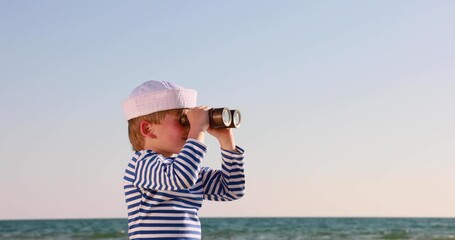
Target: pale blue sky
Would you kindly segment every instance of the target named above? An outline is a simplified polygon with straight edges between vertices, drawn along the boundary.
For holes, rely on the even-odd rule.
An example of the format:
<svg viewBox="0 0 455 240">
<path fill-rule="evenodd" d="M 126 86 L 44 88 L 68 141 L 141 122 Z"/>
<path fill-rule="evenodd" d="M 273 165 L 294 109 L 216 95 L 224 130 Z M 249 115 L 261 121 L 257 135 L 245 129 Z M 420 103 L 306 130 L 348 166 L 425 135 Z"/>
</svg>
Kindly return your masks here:
<svg viewBox="0 0 455 240">
<path fill-rule="evenodd" d="M 126 217 L 121 178 L 131 154 L 121 103 L 138 84 L 151 79 L 170 81 L 199 91 L 199 104 L 236 108 L 242 111 L 245 121 L 236 132 L 237 143 L 247 150 L 247 195 L 239 201 L 230 203 L 205 203 L 200 216 L 430 216 L 455 217 L 455 192 L 450 189 L 455 182 L 455 110 L 455 30 L 455 1 L 0 1 L 0 104 L 2 115 L 0 119 L 0 186 L 2 193 L 0 204 L 0 219 L 43 218 L 85 218 Z M 215 139 L 208 138 L 209 154 L 203 165 L 218 167 L 220 163 Z"/>
</svg>

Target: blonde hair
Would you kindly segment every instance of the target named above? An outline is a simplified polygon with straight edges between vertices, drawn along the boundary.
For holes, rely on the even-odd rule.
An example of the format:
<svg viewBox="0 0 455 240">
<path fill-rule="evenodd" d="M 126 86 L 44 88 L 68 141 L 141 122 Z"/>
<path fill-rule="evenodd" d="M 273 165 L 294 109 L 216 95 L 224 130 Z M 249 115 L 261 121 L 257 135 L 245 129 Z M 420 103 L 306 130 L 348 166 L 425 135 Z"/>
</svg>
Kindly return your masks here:
<svg viewBox="0 0 455 240">
<path fill-rule="evenodd" d="M 144 137 L 141 133 L 140 126 L 141 121 L 147 121 L 154 124 L 160 124 L 161 120 L 163 120 L 167 114 L 171 114 L 176 116 L 180 116 L 185 113 L 185 109 L 173 109 L 169 110 L 161 111 L 141 116 L 128 120 L 128 129 L 129 139 L 131 144 L 134 151 L 139 151 L 144 149 L 144 145 L 145 141 Z"/>
</svg>

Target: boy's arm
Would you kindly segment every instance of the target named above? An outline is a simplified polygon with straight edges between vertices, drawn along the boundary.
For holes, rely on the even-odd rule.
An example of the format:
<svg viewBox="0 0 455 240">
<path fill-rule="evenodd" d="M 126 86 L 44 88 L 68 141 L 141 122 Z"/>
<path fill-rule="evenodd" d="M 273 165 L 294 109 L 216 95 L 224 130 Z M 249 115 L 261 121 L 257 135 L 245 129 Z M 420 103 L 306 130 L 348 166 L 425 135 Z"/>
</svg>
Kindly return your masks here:
<svg viewBox="0 0 455 240">
<path fill-rule="evenodd" d="M 164 158 L 158 154 L 153 157 L 147 157 L 138 161 L 135 169 L 133 185 L 140 188 L 158 190 L 177 190 L 188 189 L 195 185 L 197 181 L 201 167 L 200 163 L 206 153 L 207 149 L 203 143 L 193 139 L 188 139 L 183 148 L 176 158 Z"/>
<path fill-rule="evenodd" d="M 204 194 L 204 199 L 215 201 L 232 201 L 241 198 L 245 192 L 245 185 L 244 164 L 243 160 L 244 156 L 244 150 L 237 146 L 234 151 L 230 151 L 222 149 L 221 153 L 222 157 L 222 170 L 213 170 L 207 167 L 203 168 L 201 171 L 202 183 Z"/>
</svg>

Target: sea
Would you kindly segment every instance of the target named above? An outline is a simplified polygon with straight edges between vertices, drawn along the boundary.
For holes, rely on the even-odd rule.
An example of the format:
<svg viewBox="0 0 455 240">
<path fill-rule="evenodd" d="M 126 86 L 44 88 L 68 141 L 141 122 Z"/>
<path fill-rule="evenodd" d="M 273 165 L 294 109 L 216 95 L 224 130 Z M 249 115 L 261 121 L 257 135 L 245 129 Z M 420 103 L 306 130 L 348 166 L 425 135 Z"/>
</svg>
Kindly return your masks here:
<svg viewBox="0 0 455 240">
<path fill-rule="evenodd" d="M 428 240 L 433 239 L 438 240 L 455 239 L 455 218 L 201 218 L 203 240 L 246 240 L 265 239 L 269 240 L 320 239 L 417 239 Z M 45 239 L 52 240 L 81 239 L 107 239 L 114 240 L 127 239 L 127 219 L 73 219 L 71 220 L 16 220 L 0 221 L 0 239 L 34 239 L 38 240 Z"/>
</svg>

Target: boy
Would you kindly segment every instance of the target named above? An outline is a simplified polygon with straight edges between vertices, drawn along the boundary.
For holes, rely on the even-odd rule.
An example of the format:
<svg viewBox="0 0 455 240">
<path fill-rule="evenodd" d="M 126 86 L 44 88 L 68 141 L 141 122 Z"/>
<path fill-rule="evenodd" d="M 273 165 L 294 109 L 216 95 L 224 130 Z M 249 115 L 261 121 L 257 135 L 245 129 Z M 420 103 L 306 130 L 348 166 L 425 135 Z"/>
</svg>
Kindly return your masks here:
<svg viewBox="0 0 455 240">
<path fill-rule="evenodd" d="M 172 83 L 161 81 L 147 81 L 136 88 L 124 103 L 123 107 L 128 124 L 130 141 L 135 152 L 126 169 L 124 177 L 124 189 L 128 212 L 129 239 L 201 239 L 201 228 L 197 213 L 202 204 L 202 200 L 229 201 L 241 198 L 244 194 L 245 184 L 243 166 L 243 149 L 236 146 L 232 129 L 213 129 L 209 127 L 208 108 L 203 106 L 196 107 L 196 91 L 182 87 Z M 206 131 L 217 138 L 220 144 L 222 159 L 222 170 L 214 170 L 200 165 L 207 151 L 204 141 Z M 179 119 L 186 113 L 190 126 L 182 126 Z"/>
</svg>

